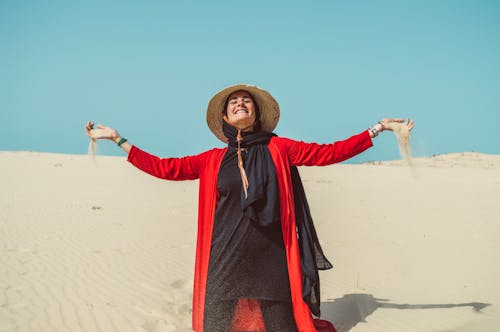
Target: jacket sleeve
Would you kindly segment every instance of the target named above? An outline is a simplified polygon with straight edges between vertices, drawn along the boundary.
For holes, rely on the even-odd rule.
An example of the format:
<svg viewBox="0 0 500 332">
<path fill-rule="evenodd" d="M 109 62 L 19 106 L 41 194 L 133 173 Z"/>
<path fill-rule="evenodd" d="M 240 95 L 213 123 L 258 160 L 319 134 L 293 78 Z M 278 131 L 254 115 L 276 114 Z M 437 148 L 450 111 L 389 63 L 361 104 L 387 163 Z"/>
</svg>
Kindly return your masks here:
<svg viewBox="0 0 500 332">
<path fill-rule="evenodd" d="M 327 144 L 307 143 L 284 138 L 280 138 L 286 149 L 291 163 L 295 166 L 323 166 L 341 162 L 357 155 L 374 145 L 373 144 L 367 129 L 359 134 L 353 136 L 345 140 Z"/>
<path fill-rule="evenodd" d="M 203 164 L 209 151 L 193 156 L 187 156 L 179 158 L 160 158 L 150 154 L 134 146 L 133 145 L 128 155 L 128 161 L 141 170 L 149 174 L 162 179 L 179 181 L 180 180 L 193 180 L 199 178 L 200 168 Z"/>
</svg>

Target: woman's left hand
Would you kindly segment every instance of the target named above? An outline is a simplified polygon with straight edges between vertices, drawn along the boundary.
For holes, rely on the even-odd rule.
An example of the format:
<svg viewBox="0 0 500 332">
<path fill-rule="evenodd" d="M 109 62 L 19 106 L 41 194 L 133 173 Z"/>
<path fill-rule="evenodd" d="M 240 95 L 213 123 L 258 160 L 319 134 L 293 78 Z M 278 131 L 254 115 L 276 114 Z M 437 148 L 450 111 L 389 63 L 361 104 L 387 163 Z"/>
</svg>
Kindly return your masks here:
<svg viewBox="0 0 500 332">
<path fill-rule="evenodd" d="M 382 131 L 385 130 L 393 131 L 398 128 L 402 125 L 406 126 L 410 132 L 414 127 L 414 120 L 409 119 L 405 120 L 401 118 L 384 118 L 379 122 L 382 126 Z"/>
</svg>

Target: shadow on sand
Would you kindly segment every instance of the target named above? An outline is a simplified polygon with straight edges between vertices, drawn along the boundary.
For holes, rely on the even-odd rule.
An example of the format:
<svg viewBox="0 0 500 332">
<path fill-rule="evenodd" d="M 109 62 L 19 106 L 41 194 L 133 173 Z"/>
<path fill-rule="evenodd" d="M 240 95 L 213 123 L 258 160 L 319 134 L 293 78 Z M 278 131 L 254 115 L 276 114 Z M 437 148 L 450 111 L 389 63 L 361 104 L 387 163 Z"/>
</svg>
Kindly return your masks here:
<svg viewBox="0 0 500 332">
<path fill-rule="evenodd" d="M 366 318 L 379 308 L 396 309 L 429 309 L 444 308 L 469 307 L 478 312 L 491 304 L 477 302 L 453 304 L 400 304 L 390 303 L 388 299 L 382 299 L 376 298 L 372 295 L 368 294 L 347 294 L 340 298 L 330 301 L 326 301 L 321 303 L 322 318 L 331 321 L 335 326 L 338 332 L 348 332 L 360 322 L 366 322 Z"/>
</svg>

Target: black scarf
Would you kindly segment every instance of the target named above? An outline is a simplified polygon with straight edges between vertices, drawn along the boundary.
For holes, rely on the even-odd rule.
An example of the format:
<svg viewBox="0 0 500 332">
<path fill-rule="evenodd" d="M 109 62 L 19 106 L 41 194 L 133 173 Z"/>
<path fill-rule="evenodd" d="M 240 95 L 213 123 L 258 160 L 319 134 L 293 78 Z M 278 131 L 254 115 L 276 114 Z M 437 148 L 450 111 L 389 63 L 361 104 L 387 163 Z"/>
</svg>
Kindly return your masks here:
<svg viewBox="0 0 500 332">
<path fill-rule="evenodd" d="M 280 220 L 279 197 L 275 168 L 269 151 L 267 145 L 274 134 L 261 131 L 255 132 L 242 132 L 243 140 L 240 147 L 247 150 L 247 156 L 245 164 L 245 170 L 249 182 L 248 191 L 248 197 L 246 197 L 243 189 L 241 195 L 241 204 L 245 217 L 261 226 L 268 226 Z M 236 153 L 238 145 L 237 140 L 238 131 L 224 121 L 223 126 L 223 131 L 229 143 L 228 153 Z"/>
<path fill-rule="evenodd" d="M 241 148 L 247 149 L 248 153 L 245 168 L 249 184 L 247 199 L 243 189 L 241 195 L 241 205 L 245 216 L 252 221 L 262 226 L 267 226 L 280 221 L 280 211 L 278 187 L 275 168 L 267 145 L 274 134 L 261 131 L 254 132 L 242 132 L 243 140 L 240 144 Z M 302 273 L 302 296 L 313 314 L 318 317 L 320 316 L 320 287 L 318 270 L 325 270 L 333 267 L 324 254 L 321 248 L 313 222 L 303 186 L 297 167 L 291 166 L 291 172 L 294 200 Z M 238 131 L 223 121 L 223 131 L 228 141 L 228 153 L 237 153 L 238 144 L 237 139 Z"/>
<path fill-rule="evenodd" d="M 318 270 L 324 270 L 331 269 L 333 266 L 326 257 L 323 252 L 317 236 L 301 179 L 298 170 L 296 166 L 291 166 L 291 173 L 294 196 L 295 211 L 301 262 L 302 274 L 302 295 L 304 300 L 308 305 L 311 311 L 315 316 L 320 317 L 320 284 Z"/>
</svg>

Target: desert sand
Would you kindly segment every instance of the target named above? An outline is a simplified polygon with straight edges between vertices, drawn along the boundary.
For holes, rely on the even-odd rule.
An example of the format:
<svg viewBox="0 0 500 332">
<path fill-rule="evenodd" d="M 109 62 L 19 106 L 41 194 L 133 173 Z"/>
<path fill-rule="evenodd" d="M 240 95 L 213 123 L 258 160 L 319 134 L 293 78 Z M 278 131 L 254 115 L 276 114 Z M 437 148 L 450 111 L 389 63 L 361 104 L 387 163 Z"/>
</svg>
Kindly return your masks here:
<svg viewBox="0 0 500 332">
<path fill-rule="evenodd" d="M 28 152 L 0 152 L 0 332 L 135 331 L 148 332 L 189 331 L 196 227 L 198 181 L 169 182 L 154 178 L 137 170 L 122 157 L 71 155 Z M 403 332 L 424 331 L 441 332 L 500 331 L 500 156 L 474 153 L 457 153 L 414 160 L 412 169 L 403 161 L 307 168 L 300 168 L 321 242 L 327 255 L 333 261 L 334 269 L 320 273 L 322 284 L 323 318 L 331 320 L 340 332 Z"/>
</svg>

